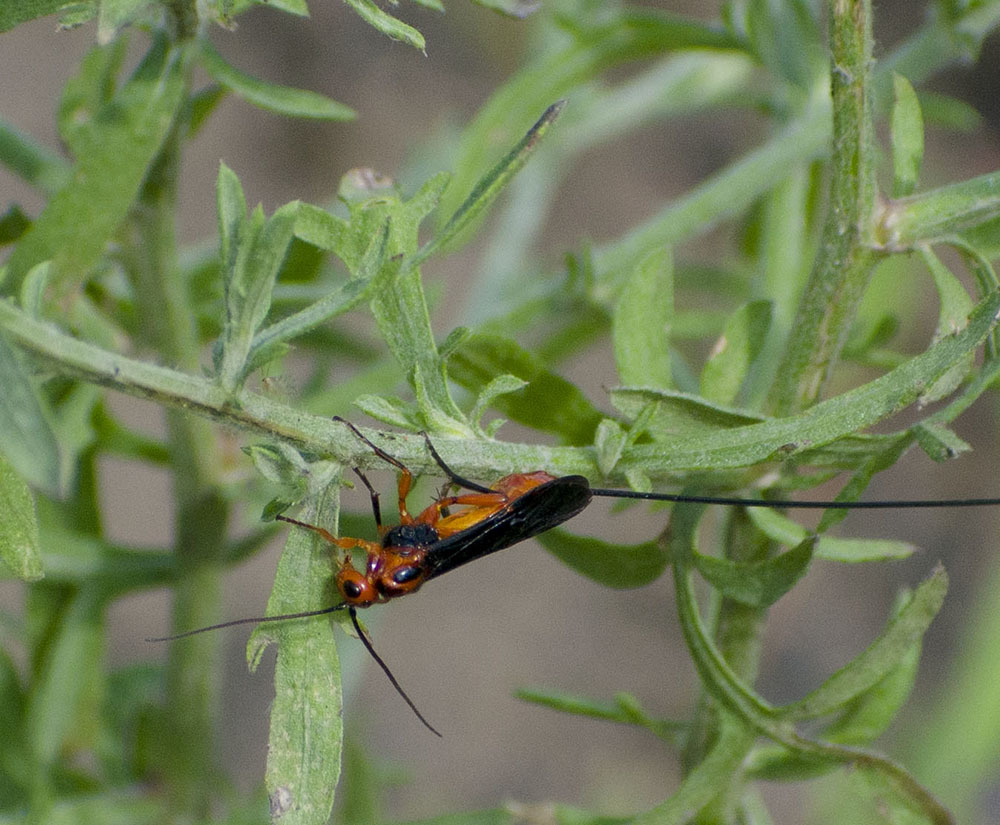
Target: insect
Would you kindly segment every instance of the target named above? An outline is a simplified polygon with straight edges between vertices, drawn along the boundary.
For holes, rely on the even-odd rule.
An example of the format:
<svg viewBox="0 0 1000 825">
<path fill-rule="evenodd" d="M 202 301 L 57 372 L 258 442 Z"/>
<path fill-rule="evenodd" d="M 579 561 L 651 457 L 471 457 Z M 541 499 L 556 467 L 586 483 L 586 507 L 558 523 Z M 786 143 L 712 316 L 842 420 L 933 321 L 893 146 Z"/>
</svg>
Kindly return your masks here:
<svg viewBox="0 0 1000 825">
<path fill-rule="evenodd" d="M 358 467 L 353 469 L 368 490 L 380 541 L 335 536 L 324 528 L 279 514 L 276 519 L 315 533 L 334 546 L 346 551 L 334 579 L 342 601 L 330 607 L 296 613 L 238 619 L 150 641 L 170 641 L 207 631 L 236 625 L 308 618 L 346 610 L 364 646 L 417 717 L 434 735 L 441 735 L 423 716 L 375 650 L 357 617 L 357 610 L 412 593 L 427 581 L 474 560 L 540 534 L 572 518 L 588 506 L 593 497 L 628 498 L 683 503 L 700 503 L 769 508 L 826 509 L 865 509 L 1000 506 L 1000 498 L 867 501 L 855 502 L 757 499 L 646 492 L 592 487 L 584 475 L 555 476 L 543 471 L 511 474 L 487 487 L 458 475 L 441 457 L 428 436 L 424 435 L 430 453 L 449 481 L 436 500 L 415 516 L 408 511 L 407 500 L 414 480 L 411 472 L 403 463 L 377 446 L 349 421 L 336 417 L 381 459 L 399 470 L 397 493 L 399 524 L 388 528 L 383 524 L 378 493 Z M 365 552 L 364 572 L 354 566 L 349 552 L 359 549 Z M 451 487 L 463 488 L 466 492 L 448 494 Z"/>
</svg>

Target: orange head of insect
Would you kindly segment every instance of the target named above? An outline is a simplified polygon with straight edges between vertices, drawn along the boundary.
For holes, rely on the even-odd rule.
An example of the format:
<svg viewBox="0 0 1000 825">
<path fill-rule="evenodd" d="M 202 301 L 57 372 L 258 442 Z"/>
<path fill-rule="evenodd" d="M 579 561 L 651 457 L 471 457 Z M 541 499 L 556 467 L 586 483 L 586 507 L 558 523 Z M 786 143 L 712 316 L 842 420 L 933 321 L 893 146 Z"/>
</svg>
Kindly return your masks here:
<svg viewBox="0 0 1000 825">
<path fill-rule="evenodd" d="M 374 585 L 368 578 L 353 567 L 348 556 L 344 560 L 336 576 L 335 583 L 344 603 L 352 607 L 367 607 L 379 601 L 379 594 Z"/>
</svg>

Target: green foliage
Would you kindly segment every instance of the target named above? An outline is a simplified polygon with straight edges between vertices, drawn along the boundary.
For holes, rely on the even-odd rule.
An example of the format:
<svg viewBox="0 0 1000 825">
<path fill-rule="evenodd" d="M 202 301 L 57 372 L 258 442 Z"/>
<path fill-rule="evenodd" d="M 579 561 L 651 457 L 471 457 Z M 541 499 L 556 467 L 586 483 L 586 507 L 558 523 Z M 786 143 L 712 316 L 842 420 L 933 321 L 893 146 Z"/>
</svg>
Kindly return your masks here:
<svg viewBox="0 0 1000 825">
<path fill-rule="evenodd" d="M 1000 2 L 948 3 L 878 62 L 872 60 L 871 7 L 863 0 L 828 3 L 825 20 L 808 0 L 725 2 L 715 24 L 643 7 L 566 0 L 535 15 L 535 48 L 460 133 L 449 167 L 407 188 L 364 168 L 345 173 L 333 204 L 249 208 L 239 176 L 222 161 L 215 184 L 219 243 L 209 254 L 176 246 L 178 168 L 186 146 L 228 93 L 271 113 L 329 123 L 366 116 L 315 92 L 277 86 L 232 67 L 206 39 L 211 24 L 231 25 L 254 1 L 14 0 L 0 4 L 0 32 L 56 12 L 64 26 L 96 19 L 97 42 L 64 85 L 57 122 L 66 156 L 0 122 L 0 164 L 37 192 L 41 208 L 2 204 L 0 243 L 11 247 L 0 277 L 0 572 L 28 588 L 23 615 L 3 614 L 0 656 L 0 821 L 73 822 L 264 821 L 265 793 L 239 794 L 217 766 L 217 642 L 208 633 L 175 641 L 165 665 L 106 668 L 108 610 L 125 595 L 168 585 L 174 592 L 174 634 L 217 622 L 220 574 L 260 548 L 281 525 L 265 524 L 231 537 L 227 522 L 241 499 L 272 517 L 295 503 L 302 519 L 355 535 L 368 520 L 339 510 L 342 469 L 383 463 L 332 415 L 368 414 L 400 432 L 364 432 L 416 473 L 436 470 L 422 431 L 460 475 L 482 481 L 529 469 L 586 476 L 597 485 L 788 497 L 844 474 L 837 500 L 850 502 L 915 444 L 936 462 L 972 449 L 951 426 L 998 379 L 1000 217 L 997 172 L 922 190 L 925 124 L 970 125 L 967 107 L 922 89 L 933 72 L 974 52 L 1000 16 Z M 830 535 L 845 511 L 829 510 L 811 530 L 777 511 L 725 512 L 710 531 L 702 506 L 676 506 L 659 538 L 607 541 L 554 529 L 539 540 L 565 566 L 608 588 L 639 588 L 672 574 L 678 619 L 702 695 L 687 719 L 662 719 L 624 691 L 611 702 L 555 690 L 522 690 L 521 698 L 567 715 L 628 724 L 678 750 L 684 778 L 657 806 L 627 816 L 634 823 L 763 821 L 755 780 L 843 779 L 867 810 L 932 823 L 953 821 L 930 787 L 963 814 L 997 763 L 996 610 L 980 610 L 951 692 L 962 700 L 912 740 L 921 783 L 876 743 L 905 707 L 916 677 L 924 636 L 944 602 L 948 578 L 940 567 L 900 600 L 868 646 L 798 700 L 775 705 L 755 687 L 767 610 L 825 563 L 872 564 L 918 556 L 906 541 Z M 246 649 L 252 669 L 270 644 L 278 649 L 266 773 L 262 780 L 273 821 L 320 824 L 330 819 L 344 758 L 344 824 L 378 821 L 383 777 L 365 752 L 345 739 L 335 625 L 329 618 L 259 624 Z M 757 143 L 611 239 L 564 251 L 564 265 L 546 268 L 532 253 L 559 190 L 587 151 L 619 141 L 647 125 L 693 114 L 725 124 L 737 105 L 770 120 Z M 99 468 L 109 455 L 169 471 L 176 534 L 170 546 L 135 549 L 107 538 Z M 337 599 L 332 577 L 343 556 L 310 532 L 289 530 L 266 615 L 319 610 Z M 482 257 L 468 277 L 469 316 L 451 332 L 432 325 L 432 267 L 457 250 Z M 914 355 L 895 339 L 911 320 L 899 297 L 920 292 L 916 280 L 887 294 L 869 282 L 890 268 L 895 278 L 926 269 L 939 308 L 934 338 Z M 167 411 L 165 437 L 133 433 L 104 397 L 107 389 L 154 401 Z M 573 382 L 563 361 L 590 348 L 613 360 L 617 385 L 595 390 Z M 424 35 L 368 0 L 346 4 L 381 34 L 423 50 Z M 565 825 L 624 823 L 595 811 L 552 805 L 546 815 Z M 507 419 L 557 442 L 554 447 L 494 438 Z M 238 435 L 246 457 L 238 475 L 227 471 L 221 440 Z M 279 400 L 266 383 L 284 372 L 304 375 L 299 391 Z M 957 763 L 974 756 L 950 783 L 935 783 L 934 752 Z M 533 10 L 524 0 L 481 0 L 480 4 L 518 18 Z M 510 823 L 516 809 L 466 814 L 461 822 Z M 306 17 L 306 0 L 270 0 L 274 9 Z M 881 124 L 889 123 L 888 169 L 877 169 Z M 710 251 L 688 244 L 715 228 Z M 143 52 L 127 77 L 129 41 Z M 878 371 L 858 379 L 851 360 Z"/>
</svg>

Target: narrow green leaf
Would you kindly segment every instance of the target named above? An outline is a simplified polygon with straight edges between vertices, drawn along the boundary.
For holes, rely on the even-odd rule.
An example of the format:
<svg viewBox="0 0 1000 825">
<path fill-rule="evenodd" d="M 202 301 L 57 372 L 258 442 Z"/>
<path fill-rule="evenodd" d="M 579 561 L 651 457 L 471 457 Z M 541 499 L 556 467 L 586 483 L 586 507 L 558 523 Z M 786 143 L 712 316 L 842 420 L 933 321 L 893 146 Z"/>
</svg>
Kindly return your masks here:
<svg viewBox="0 0 1000 825">
<path fill-rule="evenodd" d="M 970 133 L 981 127 L 984 119 L 982 114 L 970 103 L 948 95 L 922 89 L 918 95 L 925 121 L 951 130 Z"/>
<path fill-rule="evenodd" d="M 658 579 L 666 568 L 667 555 L 656 541 L 632 545 L 606 542 L 595 538 L 579 536 L 555 528 L 536 537 L 545 549 L 573 570 L 603 585 L 616 589 L 630 589 L 644 586 Z"/>
<path fill-rule="evenodd" d="M 63 186 L 69 178 L 70 168 L 64 159 L 0 119 L 0 163 L 12 172 L 47 194 L 51 194 Z"/>
<path fill-rule="evenodd" d="M 667 390 L 673 385 L 669 345 L 670 325 L 673 314 L 673 253 L 668 247 L 652 252 L 640 262 L 624 285 L 612 315 L 612 336 L 617 369 L 621 384 Z"/>
<path fill-rule="evenodd" d="M 843 538 L 826 535 L 820 535 L 813 553 L 813 558 L 825 561 L 852 563 L 869 562 L 880 562 L 907 558 L 917 549 L 910 543 L 892 540 L 860 539 Z M 808 530 L 775 510 L 764 508 L 747 508 L 747 516 L 765 535 L 782 544 L 793 547 L 805 541 L 809 536 Z"/>
<path fill-rule="evenodd" d="M 2 502 L 3 514 L 0 520 L 0 568 L 3 576 L 12 576 L 28 581 L 38 580 L 43 574 L 40 550 L 38 524 L 33 496 L 28 486 L 4 457 L 0 454 L 0 502 Z"/>
<path fill-rule="evenodd" d="M 223 271 L 230 269 L 234 266 L 241 236 L 247 221 L 247 205 L 241 184 L 237 176 L 224 162 L 220 162 L 217 184 L 217 195 L 216 200 L 218 229 L 220 241 L 220 255 Z"/>
<path fill-rule="evenodd" d="M 419 430 L 422 425 L 419 413 L 414 406 L 400 399 L 364 394 L 354 399 L 354 405 L 363 413 L 375 419 L 404 430 L 414 431 Z"/>
<path fill-rule="evenodd" d="M 750 0 L 745 6 L 744 21 L 752 53 L 772 72 L 803 89 L 810 89 L 819 72 L 825 70 L 825 54 L 818 21 L 815 16 L 812 4 L 803 0 L 784 0 L 777 2 L 770 0 Z"/>
<path fill-rule="evenodd" d="M 837 496 L 837 500 L 848 501 L 858 500 L 875 475 L 894 466 L 899 459 L 911 445 L 914 439 L 911 433 L 906 432 L 880 445 L 873 444 L 869 455 L 864 458 L 854 470 L 848 482 L 844 484 Z M 822 514 L 816 532 L 824 532 L 844 519 L 848 515 L 848 510 L 827 510 Z"/>
<path fill-rule="evenodd" d="M 955 458 L 963 452 L 969 451 L 973 448 L 953 431 L 943 425 L 931 423 L 922 423 L 914 426 L 912 430 L 919 445 L 929 457 L 938 462 Z"/>
<path fill-rule="evenodd" d="M 371 0 L 346 0 L 347 4 L 366 22 L 382 33 L 393 39 L 402 41 L 422 51 L 425 47 L 425 40 L 419 31 L 383 11 Z"/>
<path fill-rule="evenodd" d="M 498 12 L 507 16 L 519 19 L 523 19 L 529 16 L 539 9 L 542 5 L 540 0 L 472 0 L 478 5 Z"/>
<path fill-rule="evenodd" d="M 460 238 L 466 229 L 487 210 L 510 181 L 525 165 L 538 144 L 550 129 L 565 105 L 565 101 L 559 101 L 549 106 L 513 149 L 476 183 L 469 195 L 444 226 L 417 254 L 411 263 L 414 267 L 437 252 L 454 247 L 456 239 Z"/>
<path fill-rule="evenodd" d="M 340 756 L 343 743 L 342 698 L 339 664 L 330 617 L 324 616 L 309 620 L 260 624 L 246 646 L 248 661 L 254 669 L 265 647 L 273 642 L 279 646 L 275 671 L 275 699 L 271 709 L 270 734 L 265 780 L 273 819 L 289 825 L 320 825 L 329 819 L 340 770 Z M 328 545 L 304 530 L 290 530 L 266 612 L 270 615 L 314 609 L 328 605 L 331 571 Z M 336 526 L 338 506 L 334 498 L 328 506 L 306 508 L 302 520 Z"/>
<path fill-rule="evenodd" d="M 761 300 L 747 303 L 738 308 L 727 320 L 723 333 L 716 342 L 700 376 L 700 394 L 709 401 L 721 404 L 733 404 L 752 365 L 760 353 L 769 330 L 771 321 L 772 305 L 770 301 Z"/>
<path fill-rule="evenodd" d="M 91 108 L 97 97 L 96 92 L 63 112 L 63 121 L 73 125 L 67 139 L 76 157 L 71 180 L 53 196 L 41 214 L 16 247 L 8 261 L 8 289 L 18 290 L 21 280 L 35 264 L 52 259 L 55 279 L 63 285 L 82 281 L 97 262 L 113 234 L 129 212 L 150 165 L 159 150 L 183 101 L 187 58 L 185 49 L 170 49 L 157 39 L 134 74 L 112 97 Z"/>
<path fill-rule="evenodd" d="M 238 235 L 235 261 L 223 270 L 226 314 L 221 337 L 221 356 L 218 371 L 220 381 L 226 390 L 232 392 L 245 377 L 248 370 L 248 359 L 255 334 L 269 312 L 275 282 L 292 240 L 299 202 L 293 202 L 280 207 L 268 221 L 257 220 L 256 214 Z"/>
<path fill-rule="evenodd" d="M 815 537 L 809 537 L 790 550 L 767 560 L 753 563 L 739 563 L 697 553 L 693 554 L 694 565 L 705 580 L 725 597 L 753 607 L 767 607 L 773 604 L 804 576 L 812 560 L 816 541 Z"/>
<path fill-rule="evenodd" d="M 502 374 L 490 381 L 479 393 L 476 402 L 470 415 L 470 420 L 479 427 L 482 417 L 495 400 L 501 396 L 524 389 L 529 383 L 525 380 L 511 374 Z"/>
<path fill-rule="evenodd" d="M 614 702 L 602 702 L 586 697 L 568 693 L 535 688 L 520 688 L 515 693 L 516 698 L 561 712 L 625 724 L 631 724 L 649 729 L 662 738 L 676 738 L 686 727 L 685 723 L 654 719 L 645 712 L 633 695 L 621 693 L 617 695 Z"/>
<path fill-rule="evenodd" d="M 528 383 L 522 390 L 496 397 L 492 405 L 508 418 L 528 425 L 537 430 L 555 433 L 566 443 L 579 445 L 592 444 L 596 430 L 604 416 L 591 404 L 577 387 L 546 368 L 539 358 L 510 339 L 499 335 L 474 334 L 450 358 L 448 364 L 449 376 L 462 387 L 477 394 L 499 375 L 510 374 Z"/>
<path fill-rule="evenodd" d="M 847 704 L 844 712 L 823 732 L 823 738 L 828 741 L 852 745 L 866 745 L 872 743 L 887 730 L 909 697 L 917 675 L 922 647 L 922 640 L 918 640 L 900 660 L 899 664 L 868 690 L 860 694 Z"/>
<path fill-rule="evenodd" d="M 888 623 L 876 640 L 864 651 L 826 680 L 821 686 L 799 701 L 785 708 L 790 718 L 801 719 L 815 718 L 836 710 L 872 688 L 905 660 L 920 641 L 942 605 L 948 582 L 944 569 L 939 566 L 931 576 L 919 585 L 906 605 Z"/>
<path fill-rule="evenodd" d="M 644 419 L 646 432 L 656 440 L 703 434 L 723 429 L 743 427 L 763 421 L 765 417 L 753 411 L 721 405 L 688 393 L 643 388 L 621 387 L 611 391 L 610 395 L 613 406 L 626 417 L 635 420 L 641 415 Z"/>
<path fill-rule="evenodd" d="M 207 72 L 219 83 L 242 99 L 261 109 L 285 116 L 330 121 L 345 121 L 355 119 L 357 115 L 353 109 L 315 92 L 270 84 L 240 71 L 224 60 L 207 39 L 202 39 L 200 43 L 201 62 Z"/>
<path fill-rule="evenodd" d="M 59 446 L 49 421 L 49 416 L 17 351 L 0 335 L 0 413 L 0 433 L 4 433 L 0 445 L 0 452 L 17 472 L 33 486 L 52 495 L 57 495 L 60 488 L 60 455 Z"/>
<path fill-rule="evenodd" d="M 921 168 L 924 150 L 924 126 L 919 102 L 915 91 L 907 79 L 901 75 L 893 73 L 894 102 L 890 121 L 893 169 L 894 173 L 893 196 L 900 197 L 912 194 L 916 188 Z"/>
<path fill-rule="evenodd" d="M 104 597 L 93 587 L 82 589 L 68 597 L 68 603 L 59 620 L 58 627 L 46 649 L 37 680 L 29 699 L 26 717 L 26 725 L 36 758 L 44 765 L 52 765 L 68 737 L 73 735 L 81 720 L 81 703 L 99 668 L 104 647 Z"/>
<path fill-rule="evenodd" d="M 889 248 L 906 248 L 947 238 L 955 234 L 972 231 L 997 218 L 1000 213 L 1000 171 L 987 174 L 895 201 L 883 215 L 883 226 L 886 234 L 885 241 Z"/>
<path fill-rule="evenodd" d="M 973 300 L 959 280 L 940 260 L 929 247 L 923 245 L 917 250 L 933 276 L 940 300 L 938 324 L 935 333 L 935 340 L 961 329 L 965 324 L 974 304 Z M 957 364 L 942 375 L 921 395 L 921 404 L 927 404 L 937 401 L 953 392 L 962 382 L 974 366 L 974 353 L 970 353 L 965 360 Z"/>
<path fill-rule="evenodd" d="M 756 736 L 755 730 L 741 721 L 727 714 L 720 714 L 717 737 L 708 753 L 685 777 L 678 788 L 662 803 L 630 820 L 631 825 L 684 825 L 691 822 L 696 812 L 703 810 L 712 804 L 726 788 L 732 788 L 744 770 L 743 764 Z"/>
<path fill-rule="evenodd" d="M 296 237 L 313 245 L 320 249 L 332 251 L 339 256 L 353 273 L 360 262 L 363 250 L 358 248 L 353 244 L 347 245 L 346 240 L 349 234 L 348 222 L 319 207 L 310 204 L 302 203 L 298 213 L 295 226 Z"/>
</svg>

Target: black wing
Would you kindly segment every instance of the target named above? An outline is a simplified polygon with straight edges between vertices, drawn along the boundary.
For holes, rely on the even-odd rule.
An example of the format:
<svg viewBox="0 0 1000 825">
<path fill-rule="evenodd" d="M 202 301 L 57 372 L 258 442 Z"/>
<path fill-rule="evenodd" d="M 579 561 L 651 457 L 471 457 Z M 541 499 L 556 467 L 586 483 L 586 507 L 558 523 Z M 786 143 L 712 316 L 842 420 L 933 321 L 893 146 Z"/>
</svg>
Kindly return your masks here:
<svg viewBox="0 0 1000 825">
<path fill-rule="evenodd" d="M 584 476 L 573 475 L 557 478 L 534 488 L 510 503 L 505 509 L 462 531 L 430 545 L 426 559 L 427 579 L 446 573 L 465 563 L 513 545 L 554 527 L 581 512 L 591 502 L 592 492 L 588 481 Z"/>
</svg>

